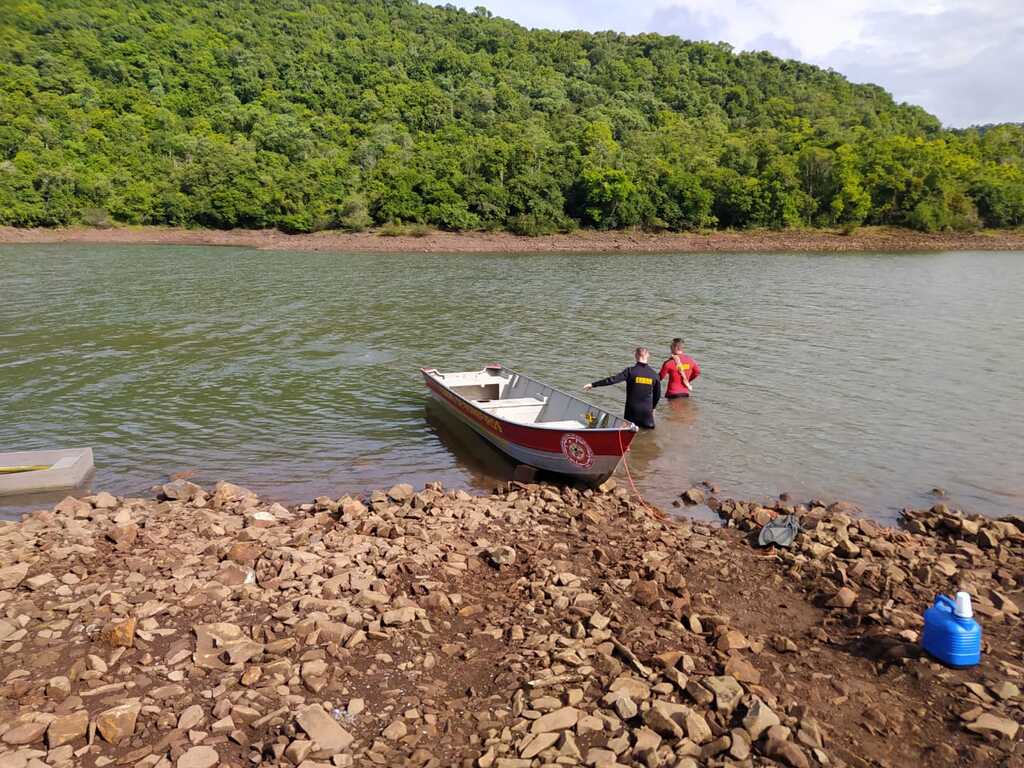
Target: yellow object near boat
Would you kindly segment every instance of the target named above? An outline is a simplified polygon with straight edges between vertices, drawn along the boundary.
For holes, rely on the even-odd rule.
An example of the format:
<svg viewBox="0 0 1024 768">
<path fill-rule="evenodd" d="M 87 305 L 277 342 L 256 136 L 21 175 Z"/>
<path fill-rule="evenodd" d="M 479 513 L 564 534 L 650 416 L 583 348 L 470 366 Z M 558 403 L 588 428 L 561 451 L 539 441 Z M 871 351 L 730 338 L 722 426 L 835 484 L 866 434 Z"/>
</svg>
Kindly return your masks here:
<svg viewBox="0 0 1024 768">
<path fill-rule="evenodd" d="M 49 469 L 51 465 L 29 465 L 25 466 L 0 466 L 0 474 L 12 474 L 24 472 L 41 471 Z"/>
</svg>

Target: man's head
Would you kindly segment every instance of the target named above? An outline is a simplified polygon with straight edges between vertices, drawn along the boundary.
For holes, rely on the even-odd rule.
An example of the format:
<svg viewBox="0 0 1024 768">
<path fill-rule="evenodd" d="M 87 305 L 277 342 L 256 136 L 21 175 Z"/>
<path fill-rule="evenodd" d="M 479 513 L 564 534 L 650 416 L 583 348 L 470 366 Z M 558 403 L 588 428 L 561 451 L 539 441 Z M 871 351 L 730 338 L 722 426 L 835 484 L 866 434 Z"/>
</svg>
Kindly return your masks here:
<svg viewBox="0 0 1024 768">
<path fill-rule="evenodd" d="M 635 350 L 635 356 L 636 362 L 641 363 L 647 363 L 649 359 L 649 350 L 645 347 L 637 347 Z"/>
<path fill-rule="evenodd" d="M 682 353 L 684 348 L 683 339 L 679 337 L 677 337 L 672 340 L 671 345 L 671 354 L 677 354 Z"/>
</svg>

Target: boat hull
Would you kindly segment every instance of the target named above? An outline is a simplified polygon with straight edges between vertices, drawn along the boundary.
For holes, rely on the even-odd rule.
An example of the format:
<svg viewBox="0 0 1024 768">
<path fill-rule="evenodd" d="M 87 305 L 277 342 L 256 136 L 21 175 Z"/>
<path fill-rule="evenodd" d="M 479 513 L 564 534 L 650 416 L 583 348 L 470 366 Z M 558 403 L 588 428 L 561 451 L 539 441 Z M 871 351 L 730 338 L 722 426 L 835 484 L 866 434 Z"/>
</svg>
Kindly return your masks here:
<svg viewBox="0 0 1024 768">
<path fill-rule="evenodd" d="M 0 496 L 12 496 L 70 489 L 82 486 L 94 470 L 93 457 L 91 447 L 59 450 L 0 453 L 0 466 L 22 466 L 47 465 L 47 469 L 6 474 L 0 474 Z"/>
<path fill-rule="evenodd" d="M 636 428 L 626 422 L 624 428 L 592 430 L 586 429 L 560 429 L 516 423 L 501 419 L 479 408 L 442 385 L 425 370 L 424 378 L 431 395 L 445 411 L 489 442 L 514 461 L 545 471 L 591 482 L 600 482 L 614 472 L 636 433 Z"/>
</svg>

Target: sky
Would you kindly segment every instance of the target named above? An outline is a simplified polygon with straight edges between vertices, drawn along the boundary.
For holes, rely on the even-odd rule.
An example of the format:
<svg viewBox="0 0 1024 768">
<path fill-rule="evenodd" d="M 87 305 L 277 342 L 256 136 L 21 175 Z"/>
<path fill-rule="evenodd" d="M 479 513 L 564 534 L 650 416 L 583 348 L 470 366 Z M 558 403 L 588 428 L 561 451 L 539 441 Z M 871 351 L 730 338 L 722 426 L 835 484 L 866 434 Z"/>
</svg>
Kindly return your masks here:
<svg viewBox="0 0 1024 768">
<path fill-rule="evenodd" d="M 767 50 L 780 57 L 797 59 L 839 71 L 854 82 L 873 82 L 889 90 L 897 100 L 921 105 L 952 128 L 995 122 L 1024 122 L 1024 0 L 831 0 L 461 0 L 455 4 L 468 8 L 483 5 L 495 14 L 529 27 L 663 33 L 690 39 L 728 42 L 739 50 Z"/>
</svg>

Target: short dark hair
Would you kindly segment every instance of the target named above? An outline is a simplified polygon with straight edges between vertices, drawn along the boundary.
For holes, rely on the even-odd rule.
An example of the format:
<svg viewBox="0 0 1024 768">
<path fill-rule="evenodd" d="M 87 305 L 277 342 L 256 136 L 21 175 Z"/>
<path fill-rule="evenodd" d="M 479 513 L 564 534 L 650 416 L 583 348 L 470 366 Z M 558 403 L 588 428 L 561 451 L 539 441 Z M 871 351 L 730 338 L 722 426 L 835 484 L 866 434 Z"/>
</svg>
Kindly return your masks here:
<svg viewBox="0 0 1024 768">
<path fill-rule="evenodd" d="M 682 347 L 684 343 L 682 337 L 676 337 L 672 339 L 671 345 L 671 349 L 675 349 L 677 347 Z"/>
</svg>

